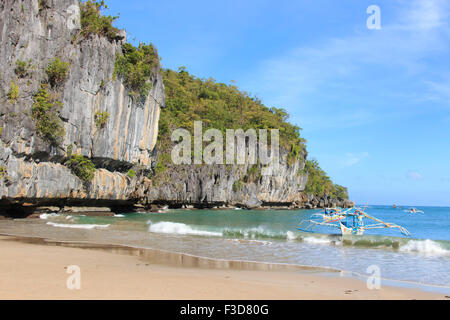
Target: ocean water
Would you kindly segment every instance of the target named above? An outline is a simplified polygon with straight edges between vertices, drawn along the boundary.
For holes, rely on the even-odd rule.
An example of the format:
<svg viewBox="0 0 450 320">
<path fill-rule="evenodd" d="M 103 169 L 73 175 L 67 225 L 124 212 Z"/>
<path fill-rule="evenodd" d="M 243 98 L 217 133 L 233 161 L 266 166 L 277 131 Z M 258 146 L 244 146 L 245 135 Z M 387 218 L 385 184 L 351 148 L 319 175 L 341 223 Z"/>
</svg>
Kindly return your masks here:
<svg viewBox="0 0 450 320">
<path fill-rule="evenodd" d="M 49 237 L 62 239 L 99 241 L 180 252 L 211 258 L 283 263 L 333 268 L 364 276 L 370 266 L 378 266 L 384 279 L 438 286 L 450 289 L 450 208 L 440 207 L 419 207 L 425 214 L 412 214 L 407 211 L 408 207 L 396 209 L 386 206 L 369 206 L 366 211 L 371 215 L 385 221 L 398 224 L 409 230 L 411 237 L 406 237 L 396 230 L 385 229 L 368 231 L 364 236 L 349 236 L 343 237 L 337 233 L 337 229 L 320 228 L 316 234 L 304 233 L 297 230 L 297 226 L 301 220 L 308 219 L 319 210 L 279 211 L 275 210 L 259 211 L 233 210 L 170 210 L 160 213 L 135 213 L 104 217 L 49 215 L 43 215 L 41 220 L 23 225 L 19 229 L 12 224 L 6 225 L 0 224 L 0 233 L 11 233 L 14 228 L 21 230 L 28 235 Z"/>
</svg>

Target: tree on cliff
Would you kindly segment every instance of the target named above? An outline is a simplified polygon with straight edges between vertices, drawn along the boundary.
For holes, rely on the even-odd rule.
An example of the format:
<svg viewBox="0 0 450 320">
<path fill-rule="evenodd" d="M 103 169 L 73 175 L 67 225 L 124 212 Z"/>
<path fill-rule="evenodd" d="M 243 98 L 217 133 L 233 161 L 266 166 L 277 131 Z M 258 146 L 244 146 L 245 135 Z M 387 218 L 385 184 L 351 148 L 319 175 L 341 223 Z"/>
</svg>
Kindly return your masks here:
<svg viewBox="0 0 450 320">
<path fill-rule="evenodd" d="M 170 145 L 170 134 L 174 129 L 183 128 L 193 132 L 194 121 L 203 121 L 205 129 L 213 128 L 221 131 L 224 135 L 227 129 L 256 129 L 280 129 L 280 146 L 290 153 L 291 159 L 297 159 L 301 152 L 305 152 L 305 140 L 300 135 L 300 128 L 288 122 L 289 114 L 282 108 L 267 108 L 257 97 L 252 97 L 246 92 L 239 90 L 236 86 L 219 83 L 212 79 L 200 79 L 188 73 L 185 67 L 180 67 L 178 72 L 168 69 L 163 71 L 164 82 L 166 95 L 166 107 L 162 112 L 160 120 L 160 150 L 167 150 Z"/>
<path fill-rule="evenodd" d="M 307 160 L 305 167 L 305 171 L 308 175 L 308 179 L 304 193 L 315 195 L 319 197 L 327 196 L 331 196 L 338 199 L 348 199 L 348 193 L 347 188 L 333 183 L 326 173 L 320 166 L 317 160 Z"/>
</svg>

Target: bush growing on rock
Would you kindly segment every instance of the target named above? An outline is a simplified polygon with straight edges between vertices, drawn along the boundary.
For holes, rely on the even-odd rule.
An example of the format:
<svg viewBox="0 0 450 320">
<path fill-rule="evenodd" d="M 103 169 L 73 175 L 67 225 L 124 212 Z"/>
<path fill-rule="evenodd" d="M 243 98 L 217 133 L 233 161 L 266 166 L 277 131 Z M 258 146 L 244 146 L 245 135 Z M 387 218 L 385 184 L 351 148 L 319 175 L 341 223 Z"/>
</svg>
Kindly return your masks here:
<svg viewBox="0 0 450 320">
<path fill-rule="evenodd" d="M 340 185 L 335 184 L 334 186 L 334 190 L 332 194 L 335 198 L 340 199 L 349 199 L 348 190 L 347 188 Z"/>
<path fill-rule="evenodd" d="M 254 182 L 260 179 L 261 177 L 261 173 L 259 168 L 256 164 L 255 166 L 251 166 L 248 170 L 246 175 L 244 179 L 244 182 L 249 182 L 253 181 Z"/>
<path fill-rule="evenodd" d="M 95 115 L 95 120 L 96 126 L 99 130 L 100 129 L 104 128 L 106 124 L 109 117 L 109 113 L 107 112 L 96 112 Z"/>
<path fill-rule="evenodd" d="M 232 190 L 235 192 L 241 191 L 243 187 L 243 184 L 241 180 L 240 180 L 233 182 Z"/>
<path fill-rule="evenodd" d="M 7 184 L 11 183 L 11 176 L 10 178 L 7 174 L 7 168 L 4 166 L 0 166 L 0 180 L 1 180 Z"/>
<path fill-rule="evenodd" d="M 96 169 L 95 165 L 93 164 L 91 160 L 81 155 L 72 155 L 65 163 L 65 164 L 72 172 L 75 175 L 79 178 L 84 182 L 89 182 L 93 180 Z"/>
<path fill-rule="evenodd" d="M 46 71 L 48 78 L 49 84 L 53 87 L 59 86 L 59 85 L 63 83 L 67 76 L 69 70 L 70 64 L 71 63 L 67 62 L 61 61 L 59 57 L 57 57 L 47 66 Z"/>
<path fill-rule="evenodd" d="M 146 96 L 151 89 L 151 85 L 150 81 L 155 67 L 159 65 L 159 58 L 156 49 L 152 44 L 146 45 L 142 43 L 136 48 L 131 44 L 125 43 L 122 48 L 122 55 L 118 55 L 116 58 L 114 74 L 114 77 L 121 76 L 127 89 L 129 89 L 132 96 Z"/>
<path fill-rule="evenodd" d="M 132 169 L 131 169 L 127 172 L 127 176 L 130 178 L 134 178 L 136 176 L 136 172 Z"/>
<path fill-rule="evenodd" d="M 305 194 L 311 194 L 318 197 L 328 196 L 332 196 L 339 199 L 348 199 L 348 194 L 347 189 L 341 186 L 333 184 L 331 180 L 321 168 L 316 160 L 308 160 L 305 167 L 305 171 L 308 175 L 308 179 L 305 190 Z"/>
<path fill-rule="evenodd" d="M 6 167 L 4 166 L 0 166 L 0 179 L 2 179 L 6 176 L 7 170 L 6 172 Z"/>
<path fill-rule="evenodd" d="M 59 110 L 62 106 L 62 103 L 56 100 L 54 96 L 49 93 L 47 89 L 47 85 L 42 84 L 40 90 L 34 95 L 32 109 L 32 118 L 35 122 L 36 130 L 39 135 L 43 138 L 54 144 L 58 144 L 64 134 L 64 129 L 59 116 Z"/>
<path fill-rule="evenodd" d="M 159 174 L 160 174 L 166 171 L 166 169 L 167 169 L 165 165 L 163 165 L 159 160 L 155 167 L 154 172 L 156 175 Z"/>
<path fill-rule="evenodd" d="M 101 10 L 108 8 L 104 0 L 98 1 L 89 0 L 84 3 L 80 3 L 81 30 L 81 34 L 85 39 L 92 35 L 104 36 L 110 41 L 122 40 L 124 38 L 119 35 L 119 29 L 114 27 L 113 22 L 119 17 L 115 16 L 101 16 Z"/>
<path fill-rule="evenodd" d="M 7 94 L 8 99 L 11 104 L 16 104 L 17 100 L 19 97 L 19 89 L 18 85 L 15 84 L 13 80 L 11 83 L 11 86 L 9 91 Z"/>
<path fill-rule="evenodd" d="M 73 151 L 73 145 L 71 144 L 69 144 L 66 151 L 66 156 L 69 158 L 71 158 Z"/>
<path fill-rule="evenodd" d="M 27 62 L 19 60 L 17 60 L 16 63 L 16 67 L 14 71 L 16 75 L 20 78 L 25 78 L 30 76 L 31 75 L 30 70 L 31 66 L 31 62 Z"/>
<path fill-rule="evenodd" d="M 39 11 L 42 11 L 49 8 L 49 6 L 47 2 L 47 0 L 39 0 L 38 7 L 39 7 Z"/>
</svg>

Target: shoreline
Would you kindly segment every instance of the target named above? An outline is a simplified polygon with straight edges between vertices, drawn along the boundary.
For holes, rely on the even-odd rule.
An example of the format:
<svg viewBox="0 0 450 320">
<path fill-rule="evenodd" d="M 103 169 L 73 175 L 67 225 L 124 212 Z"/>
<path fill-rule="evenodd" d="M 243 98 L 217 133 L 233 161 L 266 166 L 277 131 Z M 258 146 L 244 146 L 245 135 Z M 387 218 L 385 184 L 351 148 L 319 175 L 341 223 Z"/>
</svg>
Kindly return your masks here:
<svg viewBox="0 0 450 320">
<path fill-rule="evenodd" d="M 388 281 L 399 283 L 400 281 L 382 279 L 382 290 L 368 290 L 365 281 L 353 273 L 331 268 L 247 261 L 234 261 L 200 257 L 183 253 L 171 252 L 158 249 L 142 248 L 124 245 L 100 244 L 76 241 L 62 241 L 43 238 L 19 236 L 0 234 L 0 246 L 4 249 L 10 246 L 16 248 L 21 247 L 17 254 L 28 252 L 35 255 L 37 251 L 59 251 L 58 256 L 65 256 L 73 250 L 82 250 L 82 260 L 102 255 L 109 255 L 109 259 L 115 262 L 130 259 L 134 259 L 154 268 L 165 274 L 175 271 L 182 274 L 183 280 L 189 274 L 194 273 L 200 277 L 207 275 L 220 278 L 223 274 L 231 274 L 240 280 L 232 287 L 236 289 L 244 287 L 247 291 L 249 296 L 242 296 L 237 299 L 333 299 L 449 299 L 443 293 L 429 292 L 425 287 L 437 287 L 414 283 L 404 282 L 402 286 L 384 284 Z M 271 286 L 271 290 L 276 290 L 280 296 L 279 298 L 256 291 L 241 282 L 254 277 L 258 283 Z M 303 283 L 311 282 L 317 284 L 312 297 L 306 288 L 301 289 L 292 284 L 295 295 L 284 293 L 280 289 L 288 283 L 296 283 L 295 278 Z M 225 289 L 226 297 L 219 292 L 211 296 L 194 295 L 188 299 L 235 299 L 232 291 Z M 126 269 L 117 271 L 112 277 L 131 276 L 138 283 L 147 279 L 138 275 L 134 276 Z M 130 297 L 131 292 L 111 299 L 160 299 L 156 296 L 138 297 Z M 186 293 L 173 291 L 170 296 L 163 299 L 178 299 Z M 200 281 L 199 289 L 206 290 L 213 285 L 209 282 L 204 283 Z M 64 292 L 60 294 L 52 295 L 48 299 L 66 299 Z M 41 269 L 39 261 L 27 261 L 34 268 Z M 0 290 L 0 299 L 9 299 L 8 295 Z M 5 275 L 4 265 L 0 264 L 0 274 Z M 85 296 L 81 295 L 90 299 L 103 299 L 99 297 Z M 30 299 L 40 299 L 39 295 Z M 5 277 L 0 282 L 5 282 Z"/>
<path fill-rule="evenodd" d="M 198 203 L 167 201 L 157 201 L 144 206 L 136 203 L 132 203 L 126 204 L 122 201 L 106 200 L 93 200 L 79 203 L 54 199 L 54 201 L 47 200 L 43 203 L 35 202 L 31 199 L 23 199 L 19 200 L 11 199 L 3 199 L 0 202 L 0 219 L 31 219 L 36 218 L 41 214 L 51 214 L 49 213 L 80 215 L 97 216 L 111 216 L 115 214 L 149 212 L 157 213 L 167 210 L 215 210 L 219 211 L 228 210 L 255 210 L 259 211 L 274 210 L 296 211 L 299 210 L 319 210 L 328 208 L 330 206 L 317 204 L 313 206 L 310 202 L 305 202 L 300 205 L 293 202 L 285 202 L 275 203 L 263 202 L 257 206 L 249 206 L 244 204 L 238 203 L 213 202 L 207 203 Z M 353 207 L 346 200 L 336 207 L 349 208 Z"/>
</svg>

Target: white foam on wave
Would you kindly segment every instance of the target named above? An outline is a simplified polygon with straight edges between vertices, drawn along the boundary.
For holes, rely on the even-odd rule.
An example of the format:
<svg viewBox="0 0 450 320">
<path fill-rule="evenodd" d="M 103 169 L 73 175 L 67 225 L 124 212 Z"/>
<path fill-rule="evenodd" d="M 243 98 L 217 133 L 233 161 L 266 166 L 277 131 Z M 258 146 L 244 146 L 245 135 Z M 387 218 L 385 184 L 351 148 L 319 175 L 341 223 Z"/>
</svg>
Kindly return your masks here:
<svg viewBox="0 0 450 320">
<path fill-rule="evenodd" d="M 297 237 L 294 232 L 290 231 L 288 231 L 287 234 L 287 240 L 292 240 L 290 241 L 295 240 L 297 239 Z"/>
<path fill-rule="evenodd" d="M 109 227 L 110 225 L 105 225 L 85 224 L 60 224 L 51 222 L 47 222 L 47 225 L 50 225 L 55 227 L 64 228 L 83 229 L 105 229 Z"/>
<path fill-rule="evenodd" d="M 303 237 L 303 242 L 314 244 L 330 244 L 333 242 L 329 239 L 316 237 L 305 237 L 304 239 Z"/>
<path fill-rule="evenodd" d="M 114 214 L 114 217 L 119 218 L 123 218 L 126 216 L 122 214 Z"/>
<path fill-rule="evenodd" d="M 154 223 L 148 222 L 149 226 L 149 232 L 156 233 L 168 234 L 189 235 L 212 236 L 221 237 L 223 233 L 200 230 L 193 229 L 191 226 L 182 223 L 166 222 L 162 222 Z"/>
<path fill-rule="evenodd" d="M 256 240 L 250 239 L 252 240 L 244 239 L 229 239 L 231 240 L 226 240 L 226 241 L 234 243 L 245 244 L 251 244 L 265 246 L 269 246 L 273 244 L 273 243 L 269 241 L 260 240 Z"/>
<path fill-rule="evenodd" d="M 47 219 L 58 217 L 59 215 L 55 213 L 48 213 L 50 214 L 44 213 L 46 214 L 42 214 L 38 217 L 43 220 L 49 220 Z"/>
<path fill-rule="evenodd" d="M 450 255 L 450 251 L 443 248 L 436 242 L 428 239 L 426 240 L 410 240 L 407 244 L 400 246 L 399 250 L 403 252 L 413 252 L 422 254 L 427 255 Z"/>
</svg>

